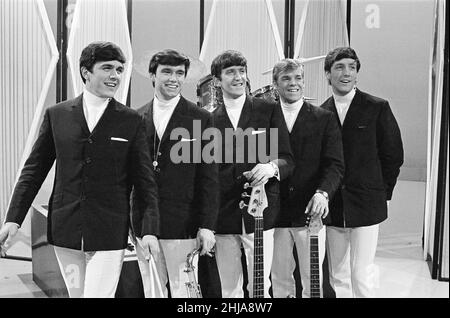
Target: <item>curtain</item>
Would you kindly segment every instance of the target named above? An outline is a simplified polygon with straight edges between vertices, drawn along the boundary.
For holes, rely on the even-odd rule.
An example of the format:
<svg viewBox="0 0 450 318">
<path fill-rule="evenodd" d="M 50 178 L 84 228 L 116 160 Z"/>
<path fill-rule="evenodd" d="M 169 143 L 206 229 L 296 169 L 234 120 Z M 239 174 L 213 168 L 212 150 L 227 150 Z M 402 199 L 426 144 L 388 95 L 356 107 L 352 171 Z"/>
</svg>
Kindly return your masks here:
<svg viewBox="0 0 450 318">
<path fill-rule="evenodd" d="M 435 21 L 433 33 L 433 38 L 434 42 L 431 49 L 430 60 L 428 110 L 429 117 L 428 122 L 427 175 L 427 181 L 425 207 L 424 228 L 424 259 L 432 259 L 439 258 L 441 255 L 435 255 L 435 244 L 442 244 L 442 234 L 438 241 L 435 241 L 435 235 L 436 223 L 441 221 L 436 218 L 438 179 L 440 171 L 438 170 L 441 134 L 441 127 L 443 99 L 444 63 L 445 23 L 445 1 L 435 0 Z M 448 239 L 447 239 L 445 255 L 446 255 L 447 277 L 448 279 Z M 448 222 L 448 202 L 447 200 L 446 215 L 447 224 Z M 448 238 L 448 224 L 445 228 L 447 233 Z M 448 158 L 447 160 L 447 171 L 448 169 Z"/>
<path fill-rule="evenodd" d="M 22 1 L 0 1 L 0 55 L 0 67 L 1 71 L 0 84 L 0 148 L 1 154 L 0 177 L 0 221 L 4 220 L 14 186 L 37 135 L 44 110 L 44 103 L 58 59 L 58 52 L 45 7 L 42 0 L 24 0 Z"/>
<path fill-rule="evenodd" d="M 304 59 L 323 56 L 321 59 L 313 59 L 309 62 L 305 62 L 305 96 L 314 99 L 310 102 L 318 106 L 324 102 L 331 94 L 331 90 L 326 79 L 323 68 L 324 64 L 324 56 L 331 50 L 339 46 L 348 46 L 348 36 L 346 26 L 346 0 L 333 1 L 325 0 L 306 0 L 304 2 L 300 20 L 298 27 L 298 33 L 295 45 L 294 57 Z"/>
<path fill-rule="evenodd" d="M 125 0 L 77 0 L 75 7 L 68 41 L 67 56 L 74 95 L 77 96 L 82 92 L 83 84 L 79 71 L 79 59 L 83 48 L 93 41 L 110 41 L 118 45 L 122 50 L 126 58 L 125 71 L 122 77 L 121 83 L 115 97 L 120 102 L 125 104 L 127 97 L 132 68 L 132 52 L 127 19 L 127 13 Z"/>
<path fill-rule="evenodd" d="M 200 55 L 200 59 L 206 66 L 209 72 L 212 60 L 219 54 L 226 50 L 230 49 L 240 51 L 246 57 L 248 66 L 248 78 L 250 79 L 251 89 L 253 91 L 267 85 L 272 83 L 271 72 L 264 72 L 271 69 L 276 62 L 284 57 L 282 45 L 276 20 L 271 1 L 269 0 L 264 1 L 254 0 L 241 1 L 237 0 L 215 0 L 213 3 L 207 25 L 203 44 Z"/>
<path fill-rule="evenodd" d="M 448 150 L 447 153 L 446 163 L 447 167 L 446 180 L 445 199 L 446 205 L 445 203 L 444 216 L 443 250 L 441 258 L 442 261 L 441 266 L 441 277 L 444 278 L 449 279 L 449 221 L 449 181 L 448 183 L 449 177 L 449 168 L 448 170 L 449 157 Z M 447 150 L 449 145 L 447 140 Z"/>
</svg>

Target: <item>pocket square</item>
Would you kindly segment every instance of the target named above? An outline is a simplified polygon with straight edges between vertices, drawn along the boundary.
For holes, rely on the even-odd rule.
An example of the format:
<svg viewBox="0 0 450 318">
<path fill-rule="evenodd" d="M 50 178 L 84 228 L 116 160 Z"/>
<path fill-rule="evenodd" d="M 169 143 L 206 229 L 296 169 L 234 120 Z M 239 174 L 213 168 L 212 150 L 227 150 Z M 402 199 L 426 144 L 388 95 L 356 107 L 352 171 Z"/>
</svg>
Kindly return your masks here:
<svg viewBox="0 0 450 318">
<path fill-rule="evenodd" d="M 256 131 L 252 131 L 252 135 L 254 135 L 261 134 L 267 132 L 264 130 L 258 130 Z"/>
<path fill-rule="evenodd" d="M 368 127 L 365 125 L 358 125 L 359 126 L 356 128 L 360 129 L 364 129 Z"/>
<path fill-rule="evenodd" d="M 111 140 L 124 142 L 128 142 L 128 140 L 123 138 L 115 137 L 111 137 Z"/>
<path fill-rule="evenodd" d="M 194 141 L 197 139 L 193 138 L 194 139 L 181 138 L 181 140 L 179 141 L 184 142 L 189 142 Z"/>
</svg>

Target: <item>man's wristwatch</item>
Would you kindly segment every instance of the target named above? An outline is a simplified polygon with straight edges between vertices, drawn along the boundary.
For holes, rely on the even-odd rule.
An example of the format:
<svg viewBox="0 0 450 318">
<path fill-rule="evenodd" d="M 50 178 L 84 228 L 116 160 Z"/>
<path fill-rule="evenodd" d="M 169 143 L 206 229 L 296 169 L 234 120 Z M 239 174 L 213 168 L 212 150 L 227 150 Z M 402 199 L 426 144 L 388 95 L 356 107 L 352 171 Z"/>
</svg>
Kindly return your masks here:
<svg viewBox="0 0 450 318">
<path fill-rule="evenodd" d="M 318 190 L 317 188 L 316 193 L 319 193 L 325 197 L 328 202 L 329 198 L 329 197 L 327 192 L 319 189 Z"/>
</svg>

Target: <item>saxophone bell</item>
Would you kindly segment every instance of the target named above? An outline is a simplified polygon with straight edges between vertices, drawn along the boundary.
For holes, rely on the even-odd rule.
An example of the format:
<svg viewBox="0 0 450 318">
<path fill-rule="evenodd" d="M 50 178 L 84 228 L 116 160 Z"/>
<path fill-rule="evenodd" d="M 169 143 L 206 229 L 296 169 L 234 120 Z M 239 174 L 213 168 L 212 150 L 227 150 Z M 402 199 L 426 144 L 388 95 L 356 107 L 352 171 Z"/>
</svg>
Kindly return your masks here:
<svg viewBox="0 0 450 318">
<path fill-rule="evenodd" d="M 184 270 L 187 274 L 188 278 L 188 280 L 185 284 L 187 289 L 188 297 L 189 298 L 203 298 L 202 295 L 200 286 L 197 281 L 195 274 L 195 268 L 193 264 L 193 262 L 195 255 L 199 253 L 199 249 L 195 248 L 194 250 L 187 254 L 186 263 L 186 269 Z"/>
</svg>

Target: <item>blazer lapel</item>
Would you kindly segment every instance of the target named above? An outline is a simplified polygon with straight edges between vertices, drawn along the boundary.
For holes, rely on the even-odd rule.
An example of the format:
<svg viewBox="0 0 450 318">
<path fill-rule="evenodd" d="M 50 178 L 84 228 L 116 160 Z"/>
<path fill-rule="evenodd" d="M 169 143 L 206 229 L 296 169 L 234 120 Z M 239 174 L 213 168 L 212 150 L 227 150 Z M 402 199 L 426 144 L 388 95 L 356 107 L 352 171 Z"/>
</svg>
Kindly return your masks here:
<svg viewBox="0 0 450 318">
<path fill-rule="evenodd" d="M 313 119 L 311 111 L 311 105 L 308 103 L 304 102 L 299 112 L 295 121 L 292 129 L 290 133 L 290 135 L 294 135 L 299 133 L 302 134 L 306 131 L 308 130 L 308 123 L 310 123 Z"/>
<path fill-rule="evenodd" d="M 360 116 L 360 112 L 362 111 L 361 107 L 362 103 L 362 95 L 358 89 L 356 89 L 356 92 L 347 112 L 344 122 L 342 126 L 345 127 L 349 126 L 350 127 L 354 125 L 355 121 L 356 121 L 362 118 L 362 116 Z"/>
<path fill-rule="evenodd" d="M 342 130 L 342 124 L 340 120 L 340 118 L 338 114 L 337 109 L 335 105 L 334 97 L 332 95 L 329 100 L 327 109 L 333 112 L 335 115 L 337 119 L 338 124 L 340 129 Z"/>
<path fill-rule="evenodd" d="M 81 94 L 75 99 L 73 104 L 72 106 L 72 110 L 74 114 L 75 120 L 80 126 L 82 130 L 83 134 L 88 135 L 92 134 L 89 130 L 84 113 L 83 108 L 83 94 Z"/>
<path fill-rule="evenodd" d="M 221 132 L 225 132 L 225 128 L 233 128 L 233 127 L 232 123 L 226 111 L 225 106 L 224 104 L 220 104 L 213 112 L 213 113 L 215 117 L 215 125 Z"/>
<path fill-rule="evenodd" d="M 91 134 L 93 135 L 94 134 L 98 131 L 107 127 L 114 123 L 114 125 L 118 121 L 114 121 L 114 116 L 117 109 L 116 108 L 116 102 L 114 98 L 111 98 L 104 112 L 97 123 L 93 130 Z"/>
<path fill-rule="evenodd" d="M 182 120 L 183 118 L 183 114 L 185 113 L 186 105 L 185 98 L 181 97 L 173 112 L 161 139 L 161 143 L 164 144 L 167 139 L 170 135 L 173 129 L 177 127 L 181 127 Z"/>
<path fill-rule="evenodd" d="M 146 106 L 145 108 L 144 117 L 147 133 L 148 138 L 153 141 L 154 137 L 155 133 L 156 135 L 157 140 L 159 143 L 159 138 L 156 133 L 155 127 L 153 119 L 153 107 L 154 99 L 152 99 Z"/>
<path fill-rule="evenodd" d="M 237 127 L 241 128 L 244 130 L 248 127 L 249 121 L 250 121 L 253 108 L 253 101 L 251 97 L 247 95 L 241 113 L 238 123 Z"/>
</svg>

